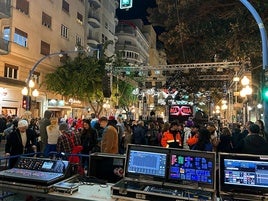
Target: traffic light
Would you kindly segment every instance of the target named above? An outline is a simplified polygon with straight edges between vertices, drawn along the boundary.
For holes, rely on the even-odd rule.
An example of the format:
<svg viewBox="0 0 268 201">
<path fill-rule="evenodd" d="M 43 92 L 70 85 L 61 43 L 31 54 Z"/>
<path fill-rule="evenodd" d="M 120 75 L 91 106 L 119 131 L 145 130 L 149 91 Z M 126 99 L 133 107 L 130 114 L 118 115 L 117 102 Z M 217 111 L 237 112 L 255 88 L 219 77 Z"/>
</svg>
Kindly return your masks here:
<svg viewBox="0 0 268 201">
<path fill-rule="evenodd" d="M 28 111 L 30 110 L 31 106 L 31 97 L 26 95 L 23 95 L 22 105 L 22 109 L 23 108 Z"/>
<path fill-rule="evenodd" d="M 263 100 L 268 101 L 268 87 L 264 87 L 262 91 L 262 96 Z"/>
<path fill-rule="evenodd" d="M 133 1 L 134 0 L 120 0 L 120 9 L 128 9 L 132 7 Z"/>
</svg>

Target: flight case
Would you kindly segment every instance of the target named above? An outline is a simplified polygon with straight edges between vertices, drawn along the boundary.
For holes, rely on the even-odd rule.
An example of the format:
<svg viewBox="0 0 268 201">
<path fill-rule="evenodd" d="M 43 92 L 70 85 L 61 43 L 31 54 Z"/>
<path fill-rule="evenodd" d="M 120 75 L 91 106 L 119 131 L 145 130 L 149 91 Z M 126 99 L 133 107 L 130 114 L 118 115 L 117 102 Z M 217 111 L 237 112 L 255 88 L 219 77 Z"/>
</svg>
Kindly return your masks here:
<svg viewBox="0 0 268 201">
<path fill-rule="evenodd" d="M 122 179 L 111 187 L 113 198 L 122 198 L 132 200 L 138 199 L 155 201 L 162 200 L 168 201 L 189 200 L 195 201 L 200 200 L 215 200 L 215 167 L 216 155 L 212 152 L 199 152 L 195 151 L 171 149 L 158 147 L 138 145 L 129 145 L 127 151 L 124 176 Z"/>
</svg>

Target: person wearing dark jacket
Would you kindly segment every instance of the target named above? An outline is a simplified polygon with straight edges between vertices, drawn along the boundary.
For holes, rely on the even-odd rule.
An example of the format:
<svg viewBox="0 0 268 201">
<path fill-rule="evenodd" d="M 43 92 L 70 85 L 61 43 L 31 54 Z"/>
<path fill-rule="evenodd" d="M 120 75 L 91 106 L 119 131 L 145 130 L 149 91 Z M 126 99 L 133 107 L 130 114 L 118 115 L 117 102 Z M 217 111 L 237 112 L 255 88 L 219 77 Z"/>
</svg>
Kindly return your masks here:
<svg viewBox="0 0 268 201">
<path fill-rule="evenodd" d="M 224 127 L 222 130 L 220 137 L 220 141 L 218 145 L 218 152 L 225 152 L 229 153 L 233 151 L 232 136 L 230 129 L 228 127 Z"/>
<path fill-rule="evenodd" d="M 52 115 L 52 112 L 48 110 L 47 109 L 44 113 L 44 118 L 39 122 L 40 138 L 41 136 L 40 147 L 40 151 L 43 152 L 45 151 L 45 148 L 48 143 L 48 137 L 46 129 L 46 127 L 50 125 L 51 124 L 50 119 Z"/>
<path fill-rule="evenodd" d="M 253 124 L 249 126 L 249 134 L 244 138 L 242 143 L 238 150 L 239 150 L 240 153 L 249 154 L 264 155 L 268 155 L 268 144 L 263 137 L 259 135 L 260 129 L 258 125 L 254 124 Z"/>
<path fill-rule="evenodd" d="M 83 149 L 81 152 L 81 154 L 88 155 L 93 152 L 100 151 L 100 149 L 97 150 L 98 138 L 96 129 L 92 128 L 91 129 L 91 125 L 90 120 L 86 119 L 84 119 L 83 122 L 83 130 L 82 128 L 80 139 L 81 137 L 81 144 L 83 148 Z M 85 169 L 88 165 L 88 157 L 83 157 L 82 159 L 82 163 Z"/>
<path fill-rule="evenodd" d="M 146 142 L 145 137 L 147 131 L 146 130 L 144 126 L 144 122 L 142 121 L 140 121 L 136 124 L 138 125 L 133 128 L 132 143 L 135 144 L 143 144 L 143 146 Z"/>
<path fill-rule="evenodd" d="M 211 134 L 209 130 L 205 128 L 203 128 L 199 130 L 198 141 L 194 146 L 193 144 L 192 150 L 207 151 L 213 151 L 213 146 L 210 139 L 211 139 Z"/>
<path fill-rule="evenodd" d="M 14 130 L 7 137 L 5 147 L 5 153 L 6 157 L 13 156 L 15 156 L 23 154 L 35 153 L 37 151 L 35 134 L 33 130 L 28 128 L 28 122 L 25 120 L 20 120 L 18 123 L 18 128 Z M 9 168 L 13 168 L 16 163 L 18 158 L 10 158 L 9 163 Z"/>
</svg>

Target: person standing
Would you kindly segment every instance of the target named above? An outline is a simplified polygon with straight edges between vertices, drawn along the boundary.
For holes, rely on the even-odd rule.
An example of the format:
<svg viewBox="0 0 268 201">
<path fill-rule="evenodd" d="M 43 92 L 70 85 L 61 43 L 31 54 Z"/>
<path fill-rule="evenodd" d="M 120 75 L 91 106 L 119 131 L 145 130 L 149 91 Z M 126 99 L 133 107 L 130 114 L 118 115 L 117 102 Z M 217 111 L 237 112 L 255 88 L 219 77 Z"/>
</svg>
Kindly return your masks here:
<svg viewBox="0 0 268 201">
<path fill-rule="evenodd" d="M 175 121 L 171 122 L 169 130 L 163 134 L 161 141 L 161 143 L 162 147 L 171 148 L 182 148 L 182 142 L 181 135 L 179 131 L 179 123 Z"/>
<path fill-rule="evenodd" d="M 0 115 L 0 144 L 2 140 L 2 136 L 4 136 L 4 131 L 7 127 L 7 122 L 6 118 L 2 115 Z"/>
<path fill-rule="evenodd" d="M 81 154 L 88 155 L 93 152 L 99 151 L 101 150 L 97 150 L 98 138 L 96 129 L 93 128 L 92 129 L 90 120 L 86 119 L 84 119 L 83 122 L 83 127 L 80 133 L 81 143 L 81 144 L 83 148 L 81 152 Z M 84 168 L 86 169 L 88 166 L 88 157 L 82 157 L 82 163 Z"/>
<path fill-rule="evenodd" d="M 52 152 L 56 152 L 56 148 L 57 142 L 58 139 L 61 134 L 59 128 L 58 122 L 58 118 L 53 117 L 52 119 L 51 117 L 51 123 L 48 127 L 47 125 L 46 129 L 48 137 L 48 142 L 45 149 L 44 153 L 44 157 L 49 157 L 49 153 Z"/>
<path fill-rule="evenodd" d="M 62 152 L 68 155 L 72 154 L 74 147 L 82 145 L 81 144 L 80 135 L 73 133 L 69 130 L 68 125 L 67 123 L 62 123 L 59 125 L 59 129 L 61 133 L 61 134 L 58 138 L 56 148 L 58 153 L 60 153 Z"/>
<path fill-rule="evenodd" d="M 44 113 L 44 118 L 40 120 L 39 125 L 41 141 L 40 142 L 40 151 L 43 152 L 45 151 L 45 148 L 47 144 L 48 139 L 47 130 L 46 132 L 46 127 L 51 124 L 50 119 L 52 115 L 52 112 L 48 110 L 47 109 Z"/>
<path fill-rule="evenodd" d="M 7 136 L 5 148 L 5 156 L 7 157 L 11 156 L 15 156 L 23 154 L 36 153 L 37 149 L 36 144 L 36 139 L 33 130 L 28 128 L 28 122 L 25 120 L 19 120 L 18 125 L 19 126 L 15 129 Z M 9 168 L 10 168 L 14 167 L 18 159 L 19 158 L 10 158 L 9 163 Z"/>
<path fill-rule="evenodd" d="M 110 125 L 108 125 L 108 121 L 107 117 L 101 117 L 99 120 L 100 125 L 103 129 L 104 127 L 103 134 L 101 142 L 101 152 L 105 153 L 118 154 L 119 150 L 118 149 L 118 135 L 117 130 L 114 126 Z"/>
<path fill-rule="evenodd" d="M 146 140 L 145 138 L 147 131 L 145 127 L 144 126 L 144 122 L 140 120 L 140 122 L 139 120 L 136 126 L 134 123 L 133 128 L 132 143 L 135 144 L 145 145 L 146 144 Z"/>
<path fill-rule="evenodd" d="M 207 151 L 213 151 L 213 145 L 211 141 L 211 132 L 206 128 L 201 128 L 199 131 L 198 140 L 196 144 L 194 146 L 193 144 L 192 150 Z"/>
<path fill-rule="evenodd" d="M 249 133 L 248 134 L 242 141 L 238 150 L 239 150 L 238 152 L 245 154 L 251 154 L 264 155 L 268 155 L 268 144 L 263 137 L 259 135 L 260 131 L 260 127 L 256 124 L 251 124 L 248 129 Z"/>
<path fill-rule="evenodd" d="M 223 127 L 222 130 L 220 137 L 220 141 L 218 145 L 218 152 L 225 152 L 229 153 L 233 152 L 232 135 L 232 134 L 229 128 L 227 127 Z"/>
</svg>

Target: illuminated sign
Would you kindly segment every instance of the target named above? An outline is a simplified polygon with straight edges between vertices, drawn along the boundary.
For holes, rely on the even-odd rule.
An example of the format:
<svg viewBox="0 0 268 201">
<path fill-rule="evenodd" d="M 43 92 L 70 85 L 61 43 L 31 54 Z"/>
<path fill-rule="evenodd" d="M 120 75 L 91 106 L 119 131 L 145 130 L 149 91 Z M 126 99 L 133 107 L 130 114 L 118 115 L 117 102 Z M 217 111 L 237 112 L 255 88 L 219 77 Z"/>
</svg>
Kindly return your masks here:
<svg viewBox="0 0 268 201">
<path fill-rule="evenodd" d="M 169 109 L 169 121 L 178 120 L 179 122 L 183 122 L 187 120 L 188 120 L 188 118 L 193 116 L 193 109 L 191 105 L 171 105 Z"/>
<path fill-rule="evenodd" d="M 170 115 L 175 116 L 192 116 L 193 113 L 192 108 L 191 106 L 185 105 L 174 105 L 170 107 Z"/>
</svg>

